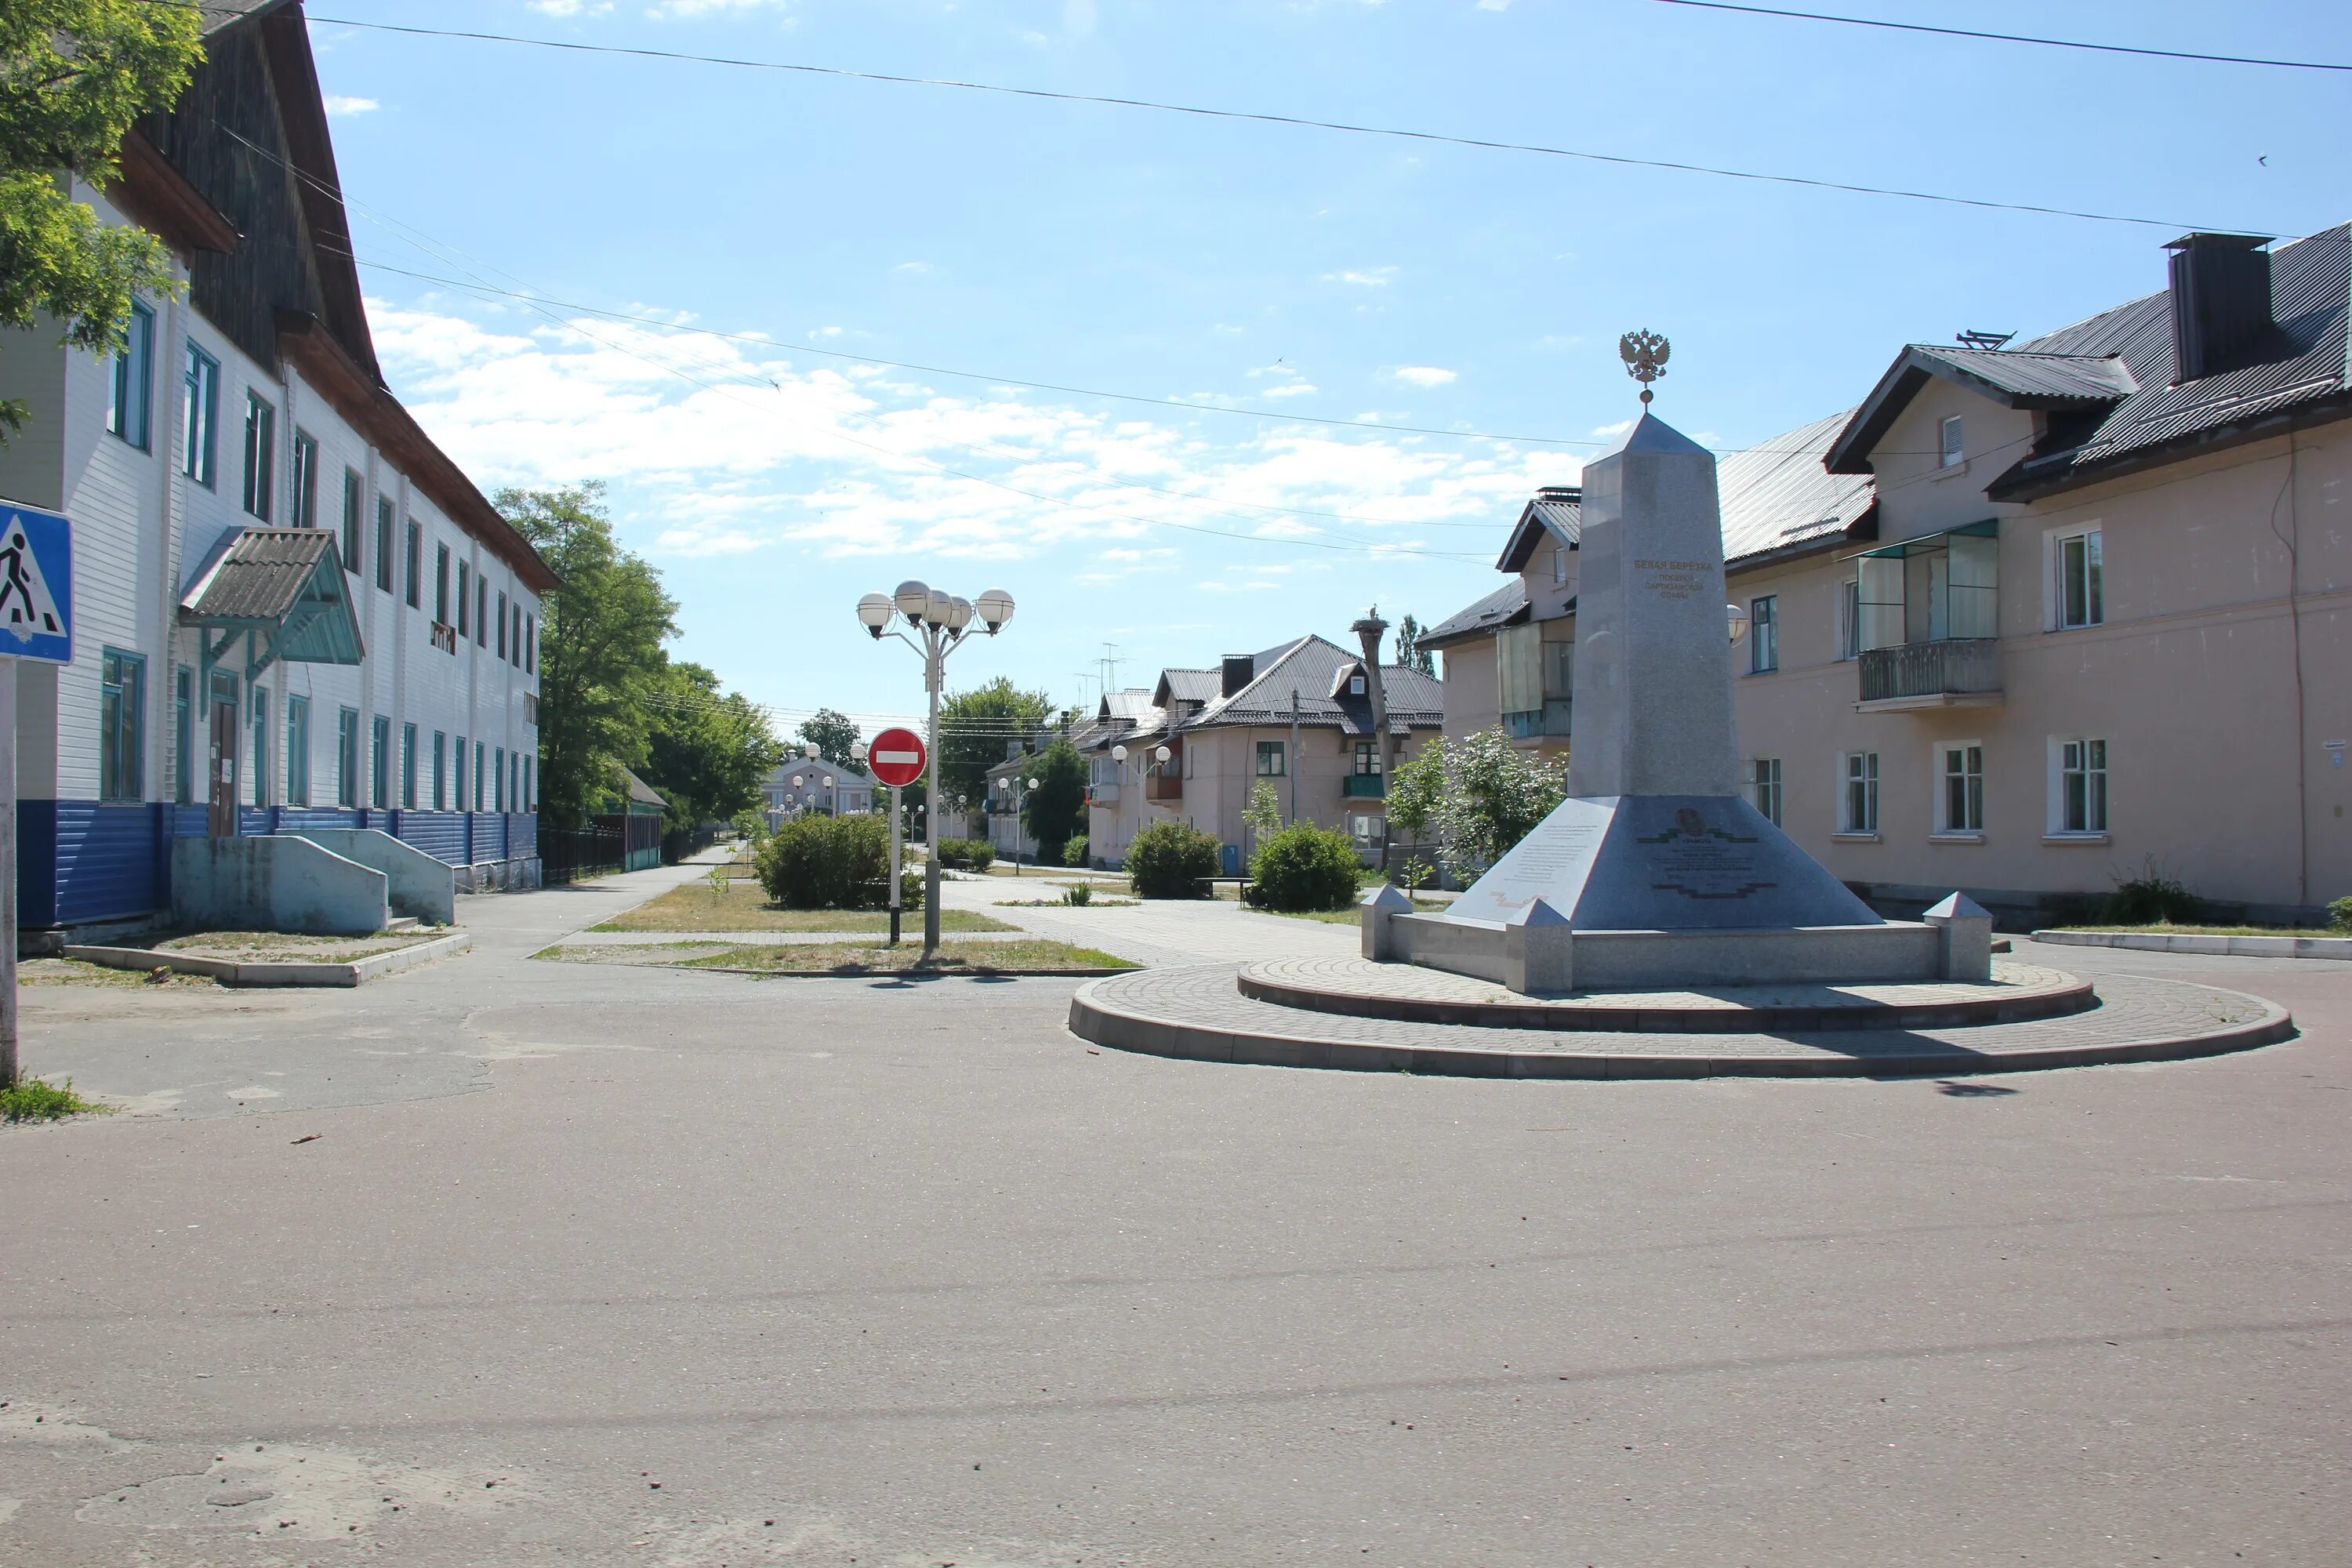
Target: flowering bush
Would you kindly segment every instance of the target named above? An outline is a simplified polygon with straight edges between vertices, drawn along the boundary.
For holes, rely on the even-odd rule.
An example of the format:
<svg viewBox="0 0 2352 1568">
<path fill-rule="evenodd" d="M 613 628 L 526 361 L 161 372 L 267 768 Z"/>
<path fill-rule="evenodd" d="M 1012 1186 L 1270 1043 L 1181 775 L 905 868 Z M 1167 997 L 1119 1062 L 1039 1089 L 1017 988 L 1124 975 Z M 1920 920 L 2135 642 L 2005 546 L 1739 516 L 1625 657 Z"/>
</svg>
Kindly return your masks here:
<svg viewBox="0 0 2352 1568">
<path fill-rule="evenodd" d="M 1540 823 L 1565 795 L 1566 763 L 1519 751 L 1498 727 L 1455 741 L 1435 741 L 1395 770 L 1387 795 L 1390 826 L 1420 842 L 1433 831 L 1444 866 L 1460 881 L 1473 880 Z"/>
</svg>

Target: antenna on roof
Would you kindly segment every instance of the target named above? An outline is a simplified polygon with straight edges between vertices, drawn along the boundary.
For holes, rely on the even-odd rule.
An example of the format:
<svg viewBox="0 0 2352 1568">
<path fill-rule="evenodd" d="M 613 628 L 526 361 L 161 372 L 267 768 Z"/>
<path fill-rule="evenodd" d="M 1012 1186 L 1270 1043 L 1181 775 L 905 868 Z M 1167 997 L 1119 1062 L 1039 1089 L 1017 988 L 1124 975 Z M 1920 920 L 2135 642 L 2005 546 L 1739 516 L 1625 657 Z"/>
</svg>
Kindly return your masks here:
<svg viewBox="0 0 2352 1568">
<path fill-rule="evenodd" d="M 1974 349 L 1997 351 L 2002 348 L 2016 336 L 2015 332 L 1997 332 L 1969 329 L 1957 333 L 1957 342 L 1963 346 Z"/>
</svg>

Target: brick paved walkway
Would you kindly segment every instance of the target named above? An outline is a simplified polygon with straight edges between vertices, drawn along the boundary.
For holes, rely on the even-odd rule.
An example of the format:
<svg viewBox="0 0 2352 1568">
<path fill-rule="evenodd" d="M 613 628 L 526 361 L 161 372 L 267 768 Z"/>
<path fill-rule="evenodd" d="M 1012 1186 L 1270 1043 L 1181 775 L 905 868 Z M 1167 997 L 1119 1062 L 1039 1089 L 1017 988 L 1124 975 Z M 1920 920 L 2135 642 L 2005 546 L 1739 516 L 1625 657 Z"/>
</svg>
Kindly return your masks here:
<svg viewBox="0 0 2352 1568">
<path fill-rule="evenodd" d="M 1236 965 L 1221 964 L 1155 970 L 1089 983 L 1073 997 L 1069 1026 L 1088 1041 L 1148 1054 L 1231 1062 L 1495 1077 L 1616 1078 L 1957 1074 L 2177 1058 L 2244 1049 L 2290 1037 L 2294 1029 L 2284 1007 L 2238 993 L 2147 976 L 2113 975 L 2099 982 L 2100 1006 L 2063 1018 L 1970 1027 L 1766 1033 L 1571 1033 L 1326 1016 L 1251 1000 L 1236 989 Z"/>
</svg>

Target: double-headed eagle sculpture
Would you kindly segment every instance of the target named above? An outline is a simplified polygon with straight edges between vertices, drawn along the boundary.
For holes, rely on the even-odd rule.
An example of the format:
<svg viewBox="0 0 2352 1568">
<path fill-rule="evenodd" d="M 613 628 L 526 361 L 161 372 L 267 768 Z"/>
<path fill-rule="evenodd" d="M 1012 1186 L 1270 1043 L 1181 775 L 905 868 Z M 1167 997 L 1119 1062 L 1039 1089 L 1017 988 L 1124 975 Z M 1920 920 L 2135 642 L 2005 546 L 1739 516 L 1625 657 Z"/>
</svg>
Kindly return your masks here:
<svg viewBox="0 0 2352 1568">
<path fill-rule="evenodd" d="M 1622 335 L 1620 342 L 1620 351 L 1630 375 L 1643 384 L 1639 398 L 1645 406 L 1654 395 L 1649 384 L 1664 375 L 1670 353 L 1670 342 L 1664 336 L 1644 329 Z"/>
</svg>

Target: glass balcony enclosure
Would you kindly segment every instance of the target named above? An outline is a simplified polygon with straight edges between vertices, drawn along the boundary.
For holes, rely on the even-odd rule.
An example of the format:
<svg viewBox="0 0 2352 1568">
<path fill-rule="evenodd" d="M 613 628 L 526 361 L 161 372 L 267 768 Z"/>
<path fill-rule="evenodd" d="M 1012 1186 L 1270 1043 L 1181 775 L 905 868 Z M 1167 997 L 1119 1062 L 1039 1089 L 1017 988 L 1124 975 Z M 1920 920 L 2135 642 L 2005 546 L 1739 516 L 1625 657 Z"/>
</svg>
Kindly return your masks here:
<svg viewBox="0 0 2352 1568">
<path fill-rule="evenodd" d="M 1570 641 L 1545 639 L 1541 624 L 1506 627 L 1497 634 L 1498 706 L 1503 728 L 1514 740 L 1570 735 L 1574 645 Z"/>
<path fill-rule="evenodd" d="M 1862 703 L 1875 710 L 1999 702 L 2001 689 L 1995 643 L 1999 634 L 1997 521 L 1987 520 L 1948 531 L 1890 544 L 1859 555 L 1856 596 Z"/>
</svg>

